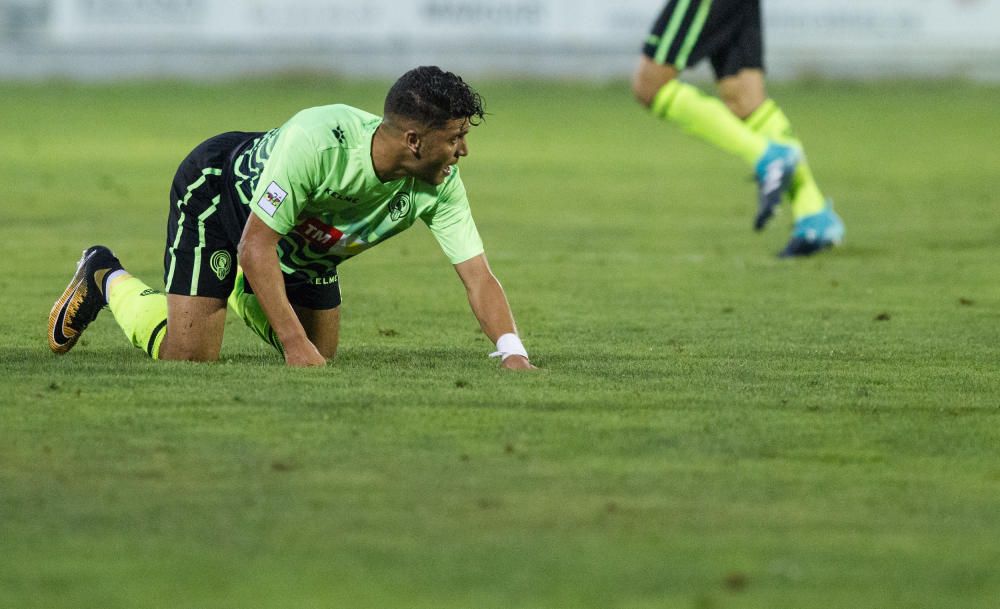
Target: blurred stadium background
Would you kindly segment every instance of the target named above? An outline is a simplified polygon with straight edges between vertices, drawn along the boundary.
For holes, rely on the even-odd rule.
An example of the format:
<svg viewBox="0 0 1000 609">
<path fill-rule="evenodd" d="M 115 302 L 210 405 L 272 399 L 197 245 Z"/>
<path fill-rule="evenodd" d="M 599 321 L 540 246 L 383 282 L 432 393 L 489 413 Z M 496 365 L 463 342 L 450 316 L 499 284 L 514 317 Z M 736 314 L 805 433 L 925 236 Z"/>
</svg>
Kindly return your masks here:
<svg viewBox="0 0 1000 609">
<path fill-rule="evenodd" d="M 0 5 L 0 79 L 33 79 L 57 77 L 92 80 L 166 76 L 204 78 L 302 71 L 351 76 L 393 77 L 416 64 L 440 64 L 469 76 L 508 76 L 619 78 L 631 71 L 639 46 L 662 0 L 188 0 L 4 0 Z M 1000 2 L 991 0 L 765 0 L 769 69 L 774 78 L 786 79 L 804 76 L 875 78 L 888 77 L 959 77 L 994 81 L 1000 79 Z"/>
</svg>

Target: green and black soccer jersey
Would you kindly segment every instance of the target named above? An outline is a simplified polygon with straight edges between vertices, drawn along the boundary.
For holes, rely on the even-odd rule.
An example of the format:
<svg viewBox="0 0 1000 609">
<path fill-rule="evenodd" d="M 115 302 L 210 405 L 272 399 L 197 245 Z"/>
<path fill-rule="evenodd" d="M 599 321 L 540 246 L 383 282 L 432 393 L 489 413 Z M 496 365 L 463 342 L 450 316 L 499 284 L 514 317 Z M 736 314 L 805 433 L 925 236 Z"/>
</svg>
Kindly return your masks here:
<svg viewBox="0 0 1000 609">
<path fill-rule="evenodd" d="M 693 66 L 705 58 L 709 58 L 718 79 L 733 75 L 745 68 L 763 68 L 763 51 L 760 0 L 670 0 L 658 16 L 643 47 L 643 53 L 657 63 L 670 65 L 680 70 Z"/>
<path fill-rule="evenodd" d="M 164 274 L 167 293 L 226 298 L 234 287 L 236 251 L 246 220 L 252 212 L 282 236 L 277 249 L 291 303 L 318 309 L 335 307 L 341 302 L 336 265 L 388 239 L 413 225 L 418 219 L 426 223 L 450 261 L 457 264 L 484 252 L 457 166 L 440 186 L 432 186 L 410 177 L 384 183 L 376 176 L 371 157 L 371 142 L 381 118 L 344 104 L 305 109 L 279 128 L 263 133 L 225 133 L 200 144 L 181 164 L 173 180 Z"/>
<path fill-rule="evenodd" d="M 483 252 L 483 246 L 472 217 L 464 186 L 455 167 L 444 183 L 436 187 L 410 177 L 384 183 L 376 176 L 371 157 L 372 138 L 382 118 L 346 105 L 333 105 L 302 110 L 279 129 L 270 131 L 237 157 L 234 169 L 233 185 L 240 203 L 248 206 L 263 222 L 284 236 L 278 245 L 283 272 L 309 281 L 330 274 L 341 262 L 388 239 L 413 225 L 419 219 L 425 222 L 452 263 L 463 262 Z"/>
</svg>

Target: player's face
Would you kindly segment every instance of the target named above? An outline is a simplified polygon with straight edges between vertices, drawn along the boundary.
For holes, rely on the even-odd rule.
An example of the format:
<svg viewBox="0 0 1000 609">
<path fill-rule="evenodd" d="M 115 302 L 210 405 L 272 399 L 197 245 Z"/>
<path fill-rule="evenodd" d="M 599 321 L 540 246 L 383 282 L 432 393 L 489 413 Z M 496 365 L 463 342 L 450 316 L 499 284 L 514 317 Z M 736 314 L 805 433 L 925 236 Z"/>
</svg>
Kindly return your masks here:
<svg viewBox="0 0 1000 609">
<path fill-rule="evenodd" d="M 453 165 L 457 164 L 460 158 L 468 155 L 468 149 L 466 139 L 470 126 L 468 119 L 463 118 L 450 120 L 443 128 L 427 130 L 421 138 L 420 153 L 420 160 L 414 177 L 433 185 L 438 185 L 444 182 L 451 173 Z"/>
</svg>

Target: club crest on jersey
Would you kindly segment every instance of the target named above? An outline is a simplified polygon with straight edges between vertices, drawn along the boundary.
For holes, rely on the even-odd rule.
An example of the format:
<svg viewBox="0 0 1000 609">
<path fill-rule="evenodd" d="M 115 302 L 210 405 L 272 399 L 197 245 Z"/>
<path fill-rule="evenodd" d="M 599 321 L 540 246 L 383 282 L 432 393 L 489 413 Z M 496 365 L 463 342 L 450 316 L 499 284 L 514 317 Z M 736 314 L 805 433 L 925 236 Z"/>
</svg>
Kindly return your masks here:
<svg viewBox="0 0 1000 609">
<path fill-rule="evenodd" d="M 408 214 L 410 206 L 410 197 L 408 193 L 397 193 L 390 202 L 388 207 L 390 214 L 390 218 L 394 221 L 398 221 Z"/>
<path fill-rule="evenodd" d="M 272 218 L 287 195 L 287 192 L 280 187 L 276 182 L 272 181 L 263 195 L 258 202 L 258 206 L 266 213 Z"/>
</svg>

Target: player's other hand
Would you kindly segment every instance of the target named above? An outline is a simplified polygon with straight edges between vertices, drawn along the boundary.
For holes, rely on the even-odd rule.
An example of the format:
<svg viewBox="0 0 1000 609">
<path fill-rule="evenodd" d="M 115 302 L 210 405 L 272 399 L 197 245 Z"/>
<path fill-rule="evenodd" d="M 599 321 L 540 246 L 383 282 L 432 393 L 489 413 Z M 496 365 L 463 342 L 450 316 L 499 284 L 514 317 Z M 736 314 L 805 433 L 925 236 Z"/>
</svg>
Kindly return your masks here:
<svg viewBox="0 0 1000 609">
<path fill-rule="evenodd" d="M 312 342 L 306 340 L 298 344 L 292 345 L 285 345 L 285 357 L 287 365 L 293 367 L 312 367 L 325 366 L 327 361 L 319 352 Z"/>
<path fill-rule="evenodd" d="M 511 370 L 533 370 L 538 369 L 533 365 L 532 365 L 526 357 L 518 355 L 511 355 L 503 360 L 502 365 L 505 368 Z"/>
</svg>

